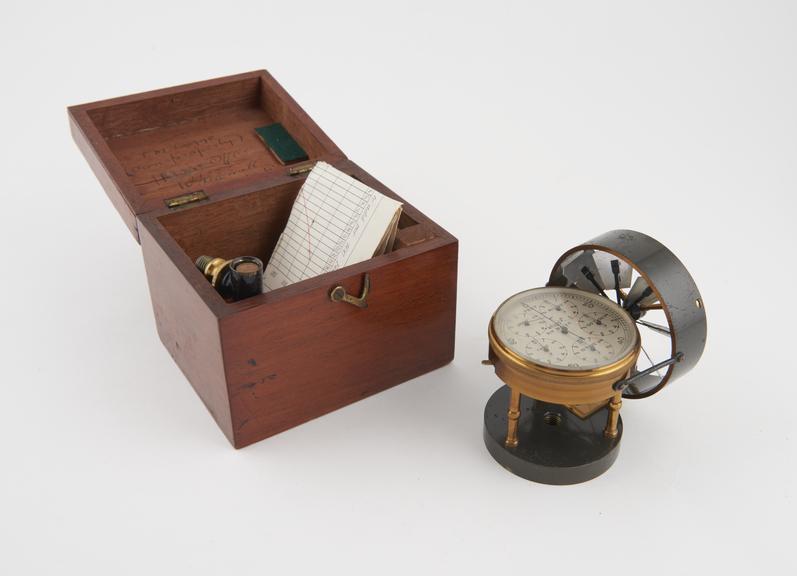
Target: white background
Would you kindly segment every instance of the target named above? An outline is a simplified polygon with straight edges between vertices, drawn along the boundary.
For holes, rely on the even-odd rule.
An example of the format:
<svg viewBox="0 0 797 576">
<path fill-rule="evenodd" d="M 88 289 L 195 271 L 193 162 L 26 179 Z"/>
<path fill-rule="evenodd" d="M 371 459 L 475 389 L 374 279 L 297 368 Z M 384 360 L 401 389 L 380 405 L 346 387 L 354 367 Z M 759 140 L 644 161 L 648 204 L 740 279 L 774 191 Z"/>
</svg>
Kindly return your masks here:
<svg viewBox="0 0 797 576">
<path fill-rule="evenodd" d="M 797 481 L 795 437 L 794 321 L 797 118 L 797 6 L 787 2 L 581 2 L 395 5 L 293 2 L 233 2 L 4 3 L 0 20 L 2 185 L 0 189 L 0 361 L 0 574 L 454 574 L 550 574 L 793 573 Z M 456 359 L 449 366 L 240 451 L 233 450 L 157 338 L 140 251 L 70 138 L 65 106 L 266 67 L 350 157 L 452 232 L 461 240 Z M 544 284 L 550 267 L 564 249 L 619 226 L 639 229 L 664 242 L 684 261 L 702 290 L 710 324 L 706 353 L 696 369 L 655 397 L 624 405 L 625 436 L 619 459 L 606 475 L 583 485 L 560 488 L 534 484 L 510 475 L 488 456 L 481 439 L 483 405 L 500 383 L 485 366 L 487 320 L 498 303 L 513 292 Z"/>
</svg>

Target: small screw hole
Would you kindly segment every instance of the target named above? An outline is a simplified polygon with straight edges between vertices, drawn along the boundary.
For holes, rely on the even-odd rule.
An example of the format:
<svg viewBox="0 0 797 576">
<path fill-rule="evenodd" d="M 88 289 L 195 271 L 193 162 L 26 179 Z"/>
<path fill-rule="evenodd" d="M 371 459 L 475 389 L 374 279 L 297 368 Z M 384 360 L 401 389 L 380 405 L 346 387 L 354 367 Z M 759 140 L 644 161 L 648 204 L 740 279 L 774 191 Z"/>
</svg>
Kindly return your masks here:
<svg viewBox="0 0 797 576">
<path fill-rule="evenodd" d="M 696 307 L 698 308 L 702 308 L 703 306 L 701 299 L 696 299 L 695 302 Z"/>
<path fill-rule="evenodd" d="M 556 426 L 560 425 L 562 421 L 562 417 L 559 413 L 553 412 L 545 412 L 543 416 L 543 420 L 545 424 L 552 426 Z"/>
</svg>

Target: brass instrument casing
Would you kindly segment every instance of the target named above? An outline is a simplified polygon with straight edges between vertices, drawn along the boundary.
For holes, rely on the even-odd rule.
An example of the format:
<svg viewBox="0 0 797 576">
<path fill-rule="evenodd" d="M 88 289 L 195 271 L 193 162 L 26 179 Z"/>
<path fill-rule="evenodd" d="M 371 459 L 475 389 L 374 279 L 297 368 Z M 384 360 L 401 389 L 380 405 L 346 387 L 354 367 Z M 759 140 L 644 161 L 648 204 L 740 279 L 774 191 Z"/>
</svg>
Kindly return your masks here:
<svg viewBox="0 0 797 576">
<path fill-rule="evenodd" d="M 565 370 L 540 365 L 522 358 L 504 345 L 496 335 L 494 326 L 495 314 L 490 321 L 488 332 L 489 342 L 489 358 L 494 367 L 496 375 L 511 388 L 518 391 L 523 395 L 546 402 L 568 406 L 604 403 L 617 394 L 612 385 L 627 376 L 636 363 L 640 350 L 641 342 L 637 327 L 635 345 L 627 355 L 611 364 L 588 370 Z"/>
</svg>

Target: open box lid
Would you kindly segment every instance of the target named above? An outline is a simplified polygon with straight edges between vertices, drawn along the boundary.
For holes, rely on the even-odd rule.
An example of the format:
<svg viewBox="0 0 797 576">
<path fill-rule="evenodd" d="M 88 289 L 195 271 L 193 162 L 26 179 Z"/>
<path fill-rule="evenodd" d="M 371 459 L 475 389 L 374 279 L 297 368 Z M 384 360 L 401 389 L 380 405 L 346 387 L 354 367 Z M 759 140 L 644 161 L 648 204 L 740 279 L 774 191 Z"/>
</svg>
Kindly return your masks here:
<svg viewBox="0 0 797 576">
<path fill-rule="evenodd" d="M 301 173 L 316 161 L 323 160 L 331 163 L 346 158 L 343 153 L 268 72 L 261 70 L 252 72 L 137 94 L 72 107 L 68 109 L 73 136 L 108 195 L 134 236 L 138 240 L 137 216 L 167 206 L 175 208 L 212 198 L 214 194 L 257 183 L 287 173 Z M 258 135 L 254 129 L 280 123 L 306 154 L 306 159 L 283 163 Z"/>
</svg>

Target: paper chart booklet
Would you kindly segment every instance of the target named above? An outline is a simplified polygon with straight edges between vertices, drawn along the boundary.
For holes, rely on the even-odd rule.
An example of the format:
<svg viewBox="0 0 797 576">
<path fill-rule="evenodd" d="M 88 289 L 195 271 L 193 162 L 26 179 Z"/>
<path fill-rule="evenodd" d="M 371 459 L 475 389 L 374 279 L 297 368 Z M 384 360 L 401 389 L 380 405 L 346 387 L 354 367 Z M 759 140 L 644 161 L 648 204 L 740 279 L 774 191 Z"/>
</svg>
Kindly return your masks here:
<svg viewBox="0 0 797 576">
<path fill-rule="evenodd" d="M 298 194 L 285 229 L 280 237 L 264 273 L 263 288 L 265 292 L 378 256 L 392 249 L 401 212 L 402 204 L 384 195 L 324 162 L 318 162 L 309 174 Z"/>
</svg>

